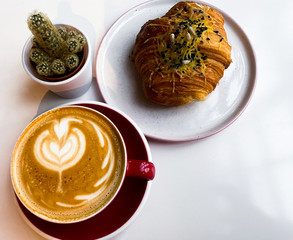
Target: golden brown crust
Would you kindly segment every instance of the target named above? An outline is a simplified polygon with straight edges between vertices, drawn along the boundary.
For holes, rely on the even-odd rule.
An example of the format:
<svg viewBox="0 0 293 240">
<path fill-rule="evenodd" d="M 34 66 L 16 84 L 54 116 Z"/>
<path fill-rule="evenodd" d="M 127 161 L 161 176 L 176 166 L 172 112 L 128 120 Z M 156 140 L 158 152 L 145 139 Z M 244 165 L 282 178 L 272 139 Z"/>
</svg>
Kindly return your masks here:
<svg viewBox="0 0 293 240">
<path fill-rule="evenodd" d="M 224 27 L 224 18 L 219 12 L 209 6 L 198 4 L 194 2 L 180 2 L 175 5 L 162 17 L 146 22 L 142 27 L 137 36 L 133 52 L 133 56 L 136 67 L 143 82 L 143 87 L 146 97 L 152 101 L 163 105 L 174 106 L 185 104 L 195 100 L 198 101 L 205 100 L 207 95 L 213 91 L 222 77 L 225 69 L 231 64 L 231 47 L 228 43 L 226 33 Z"/>
</svg>

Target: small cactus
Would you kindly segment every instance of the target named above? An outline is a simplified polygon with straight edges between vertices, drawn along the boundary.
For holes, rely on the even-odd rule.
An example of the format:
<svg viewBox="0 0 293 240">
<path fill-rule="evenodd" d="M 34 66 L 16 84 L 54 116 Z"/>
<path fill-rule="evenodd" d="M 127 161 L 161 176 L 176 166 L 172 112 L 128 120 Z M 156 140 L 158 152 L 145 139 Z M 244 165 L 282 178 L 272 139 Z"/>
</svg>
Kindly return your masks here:
<svg viewBox="0 0 293 240">
<path fill-rule="evenodd" d="M 86 43 L 86 40 L 84 36 L 78 32 L 74 30 L 65 28 L 64 26 L 54 26 L 48 17 L 44 13 L 40 12 L 35 12 L 30 15 L 27 20 L 28 26 L 34 37 L 32 41 L 33 47 L 30 53 L 30 57 L 31 61 L 35 63 L 37 71 L 40 75 L 47 76 L 55 76 L 62 75 L 66 74 L 75 69 L 78 65 L 80 61 L 78 53 L 82 51 Z"/>
<path fill-rule="evenodd" d="M 75 38 L 69 38 L 66 42 L 67 51 L 70 53 L 76 53 L 80 51 L 80 45 L 79 41 Z"/>
<path fill-rule="evenodd" d="M 75 54 L 71 54 L 73 55 L 67 55 L 65 59 L 65 63 L 66 65 L 69 69 L 73 69 L 77 67 L 79 64 L 79 59 L 77 55 Z"/>
<path fill-rule="evenodd" d="M 29 54 L 30 58 L 34 63 L 38 64 L 42 62 L 44 62 L 44 61 L 49 63 L 53 61 L 53 60 L 46 52 L 45 53 L 42 49 L 38 48 L 35 47 L 31 49 Z"/>
<path fill-rule="evenodd" d="M 77 36 L 77 32 L 73 30 L 72 30 L 68 32 L 68 37 L 71 38 L 75 38 Z"/>
<path fill-rule="evenodd" d="M 62 26 L 57 26 L 57 29 L 61 36 L 63 40 L 66 40 L 68 36 L 68 34 L 66 28 Z"/>
<path fill-rule="evenodd" d="M 76 37 L 76 38 L 79 42 L 80 46 L 80 52 L 86 43 L 86 40 L 84 36 L 82 34 L 78 34 Z"/>
<path fill-rule="evenodd" d="M 65 43 L 56 27 L 55 27 L 46 15 L 44 14 L 40 12 L 41 13 L 34 13 L 27 18 L 28 26 L 31 31 L 35 37 L 37 42 L 40 47 L 50 55 L 54 57 L 58 56 L 61 52 L 62 48 L 63 48 Z"/>
<path fill-rule="evenodd" d="M 51 64 L 51 68 L 54 73 L 58 75 L 61 75 L 65 73 L 66 69 L 65 63 L 61 60 L 59 59 L 55 59 Z"/>
<path fill-rule="evenodd" d="M 53 72 L 52 72 L 50 63 L 46 62 L 42 62 L 36 66 L 36 69 L 39 74 L 45 76 L 52 76 Z"/>
<path fill-rule="evenodd" d="M 44 61 L 44 51 L 40 50 L 42 49 L 36 48 L 32 48 L 29 54 L 30 55 L 30 59 L 37 64 L 42 63 L 40 62 Z"/>
</svg>

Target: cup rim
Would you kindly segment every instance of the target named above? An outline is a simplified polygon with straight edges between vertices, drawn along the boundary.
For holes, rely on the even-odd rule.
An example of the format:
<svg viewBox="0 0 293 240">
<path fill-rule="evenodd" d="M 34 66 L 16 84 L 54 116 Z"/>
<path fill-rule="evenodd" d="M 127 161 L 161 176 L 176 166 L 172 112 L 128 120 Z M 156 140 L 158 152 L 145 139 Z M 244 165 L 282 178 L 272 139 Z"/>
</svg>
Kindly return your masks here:
<svg viewBox="0 0 293 240">
<path fill-rule="evenodd" d="M 103 211 L 116 197 L 120 190 L 124 182 L 126 177 L 127 165 L 128 160 L 127 157 L 127 151 L 125 142 L 119 130 L 113 122 L 106 116 L 102 113 L 97 110 L 88 107 L 77 105 L 62 105 L 64 106 L 59 106 L 48 110 L 37 116 L 28 123 L 19 136 L 17 140 L 13 149 L 10 166 L 10 176 L 12 184 L 13 189 L 16 196 L 26 209 L 39 218 L 52 223 L 63 224 L 71 224 L 75 223 L 82 222 L 91 218 Z M 23 199 L 19 196 L 14 179 L 13 175 L 14 170 L 13 166 L 15 161 L 14 158 L 17 146 L 22 138 L 25 134 L 29 127 L 35 123 L 38 119 L 52 111 L 55 111 L 59 109 L 63 109 L 64 108 L 80 108 L 88 110 L 93 112 L 99 115 L 105 119 L 115 130 L 118 135 L 123 147 L 124 153 L 124 160 L 123 175 L 120 182 L 118 187 L 113 195 L 109 201 L 101 208 L 97 211 L 87 216 L 76 219 L 72 219 L 64 221 L 61 221 L 56 219 L 52 219 L 40 213 L 35 212 L 31 207 L 26 204 Z"/>
<path fill-rule="evenodd" d="M 83 34 L 87 41 L 85 49 L 85 61 L 82 67 L 74 74 L 70 77 L 66 79 L 59 81 L 51 81 L 53 82 L 43 80 L 39 78 L 34 74 L 32 73 L 33 71 L 30 64 L 26 64 L 29 59 L 27 59 L 28 55 L 27 56 L 28 49 L 31 49 L 32 45 L 31 40 L 32 40 L 34 36 L 32 35 L 27 39 L 23 47 L 22 52 L 22 64 L 24 69 L 29 76 L 35 81 L 41 84 L 44 84 L 48 86 L 57 86 L 65 84 L 72 81 L 77 78 L 81 75 L 84 69 L 86 69 L 87 65 L 89 65 L 91 61 L 92 56 L 91 58 L 92 51 L 90 41 L 88 36 L 85 32 L 74 26 L 70 24 L 62 23 L 57 22 L 52 24 L 57 25 L 62 25 L 74 28 L 78 31 Z"/>
</svg>

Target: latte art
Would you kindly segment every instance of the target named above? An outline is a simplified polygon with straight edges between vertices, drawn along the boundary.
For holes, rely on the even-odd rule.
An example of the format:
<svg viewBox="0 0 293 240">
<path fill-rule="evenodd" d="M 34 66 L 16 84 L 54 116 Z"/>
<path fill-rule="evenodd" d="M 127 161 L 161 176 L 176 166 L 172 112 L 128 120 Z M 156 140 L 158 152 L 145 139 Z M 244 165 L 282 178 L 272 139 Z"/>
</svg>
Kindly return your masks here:
<svg viewBox="0 0 293 240">
<path fill-rule="evenodd" d="M 14 169 L 19 177 L 15 184 L 15 188 L 24 198 L 34 210 L 46 215 L 50 218 L 54 218 L 58 221 L 68 221 L 65 219 L 77 219 L 91 214 L 91 212 L 101 208 L 112 198 L 119 187 L 125 170 L 125 155 L 123 144 L 119 135 L 105 117 L 85 108 L 69 107 L 60 110 L 55 110 L 32 123 L 32 126 L 27 129 L 19 144 L 22 145 L 14 155 L 18 162 Z"/>
<path fill-rule="evenodd" d="M 85 151 L 86 145 L 86 139 L 84 133 L 80 129 L 76 128 L 70 128 L 70 122 L 77 122 L 81 123 L 83 121 L 67 117 L 62 119 L 59 121 L 53 121 L 52 126 L 53 124 L 52 132 L 49 130 L 45 130 L 38 136 L 34 145 L 34 152 L 36 159 L 40 164 L 49 169 L 58 172 L 60 176 L 59 183 L 57 191 L 62 191 L 61 182 L 61 177 L 62 171 L 75 165 L 82 158 Z"/>
</svg>

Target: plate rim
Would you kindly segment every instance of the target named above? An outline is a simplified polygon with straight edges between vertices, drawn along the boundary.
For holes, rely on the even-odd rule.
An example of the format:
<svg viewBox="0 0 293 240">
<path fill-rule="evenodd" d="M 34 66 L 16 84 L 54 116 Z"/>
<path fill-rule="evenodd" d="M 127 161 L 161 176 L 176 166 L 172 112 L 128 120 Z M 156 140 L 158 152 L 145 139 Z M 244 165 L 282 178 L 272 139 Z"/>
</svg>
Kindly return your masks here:
<svg viewBox="0 0 293 240">
<path fill-rule="evenodd" d="M 186 142 L 200 140 L 214 135 L 222 131 L 228 127 L 236 121 L 242 114 L 247 108 L 254 94 L 256 88 L 258 71 L 257 70 L 257 61 L 255 51 L 250 39 L 242 27 L 226 12 L 216 6 L 205 1 L 200 0 L 196 0 L 197 3 L 207 5 L 215 9 L 224 15 L 225 20 L 227 19 L 235 25 L 241 33 L 244 38 L 249 49 L 249 54 L 254 61 L 249 65 L 252 66 L 252 75 L 249 79 L 248 83 L 252 83 L 248 91 L 244 92 L 249 95 L 241 100 L 245 103 L 240 105 L 237 109 L 233 111 L 236 115 L 223 122 L 224 126 L 218 128 L 210 133 L 207 133 L 202 136 L 198 136 L 188 137 L 181 137 L 177 138 L 169 137 L 161 137 L 157 135 L 153 135 L 146 132 L 142 130 L 145 136 L 152 139 L 164 142 Z M 170 0 L 172 1 L 164 0 L 148 0 L 132 7 L 126 11 L 115 20 L 108 29 L 102 38 L 97 50 L 95 61 L 95 66 L 96 80 L 99 90 L 104 101 L 108 104 L 112 106 L 107 100 L 100 84 L 99 77 L 100 76 L 99 72 L 100 72 L 98 64 L 101 57 L 100 54 L 101 49 L 105 43 L 105 39 L 113 28 L 127 15 L 131 13 L 136 9 L 149 4 L 155 4 L 159 2 L 166 3 L 173 3 L 173 5 L 181 1 L 182 0 Z"/>
</svg>

